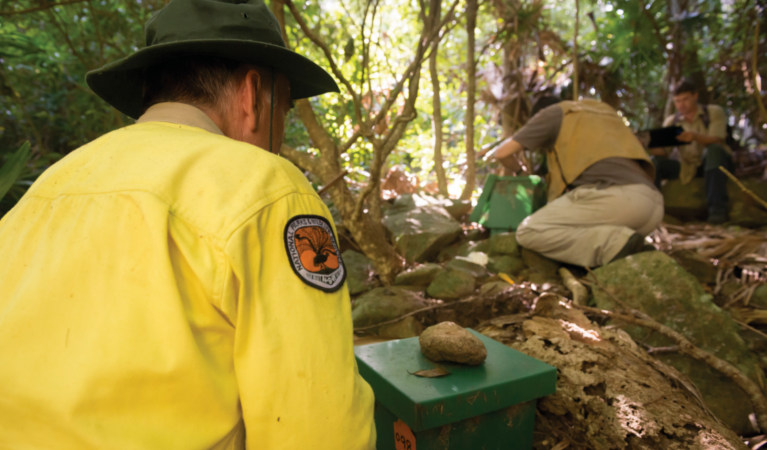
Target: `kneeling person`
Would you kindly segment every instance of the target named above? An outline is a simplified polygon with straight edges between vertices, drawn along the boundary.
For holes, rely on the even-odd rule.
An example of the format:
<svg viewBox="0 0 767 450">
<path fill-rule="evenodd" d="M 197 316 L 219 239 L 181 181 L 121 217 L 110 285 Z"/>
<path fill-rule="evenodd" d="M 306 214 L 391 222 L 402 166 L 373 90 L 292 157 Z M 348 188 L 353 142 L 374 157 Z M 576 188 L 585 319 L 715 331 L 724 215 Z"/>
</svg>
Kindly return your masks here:
<svg viewBox="0 0 767 450">
<path fill-rule="evenodd" d="M 636 252 L 642 248 L 645 236 L 659 224 L 663 216 L 663 197 L 653 184 L 655 169 L 645 150 L 614 109 L 596 100 L 562 101 L 553 97 L 544 97 L 537 102 L 533 110 L 533 117 L 516 133 L 501 144 L 493 156 L 505 165 L 509 164 L 512 155 L 525 148 L 545 152 L 548 166 L 548 204 L 525 219 L 516 231 L 517 242 L 524 247 L 556 260 L 585 267 L 599 266 Z"/>
</svg>

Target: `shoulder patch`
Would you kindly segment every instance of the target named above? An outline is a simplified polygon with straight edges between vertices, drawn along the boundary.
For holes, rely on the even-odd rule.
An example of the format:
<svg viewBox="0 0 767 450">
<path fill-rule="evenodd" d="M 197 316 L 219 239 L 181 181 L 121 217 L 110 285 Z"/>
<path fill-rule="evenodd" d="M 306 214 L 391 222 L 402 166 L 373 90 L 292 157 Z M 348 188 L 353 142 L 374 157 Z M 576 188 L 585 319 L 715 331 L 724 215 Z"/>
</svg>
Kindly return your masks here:
<svg viewBox="0 0 767 450">
<path fill-rule="evenodd" d="M 290 265 L 298 277 L 306 284 L 326 292 L 335 292 L 343 285 L 346 275 L 345 269 L 332 227 L 326 218 L 314 215 L 299 215 L 291 218 L 285 227 L 284 238 L 286 250 Z"/>
</svg>

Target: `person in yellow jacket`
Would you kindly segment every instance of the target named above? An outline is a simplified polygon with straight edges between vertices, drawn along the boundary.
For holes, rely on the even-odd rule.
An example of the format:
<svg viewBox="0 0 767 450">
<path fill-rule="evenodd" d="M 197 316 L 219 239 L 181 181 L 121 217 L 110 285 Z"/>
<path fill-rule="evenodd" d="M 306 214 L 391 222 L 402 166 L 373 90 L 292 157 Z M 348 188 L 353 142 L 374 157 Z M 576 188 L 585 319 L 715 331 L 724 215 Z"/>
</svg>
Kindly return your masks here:
<svg viewBox="0 0 767 450">
<path fill-rule="evenodd" d="M 547 204 L 524 220 L 516 231 L 516 239 L 520 245 L 555 260 L 584 267 L 600 266 L 641 250 L 644 245 L 644 238 L 661 222 L 663 215 L 663 197 L 654 185 L 654 167 L 642 145 L 613 108 L 597 100 L 560 101 L 557 97 L 545 96 L 535 103 L 531 119 L 511 137 L 502 141 L 493 156 L 506 166 L 512 166 L 512 155 L 526 148 L 545 152 L 547 169 Z"/>
<path fill-rule="evenodd" d="M 146 24 L 147 47 L 87 75 L 88 86 L 113 106 L 138 122 L 111 132 L 72 152 L 45 172 L 0 224 L 0 449 L 366 449 L 374 447 L 373 392 L 358 373 L 354 357 L 350 302 L 335 230 L 327 208 L 297 168 L 273 152 L 281 147 L 285 117 L 292 100 L 338 90 L 333 78 L 313 62 L 285 48 L 278 23 L 263 1 L 173 0 Z"/>
</svg>

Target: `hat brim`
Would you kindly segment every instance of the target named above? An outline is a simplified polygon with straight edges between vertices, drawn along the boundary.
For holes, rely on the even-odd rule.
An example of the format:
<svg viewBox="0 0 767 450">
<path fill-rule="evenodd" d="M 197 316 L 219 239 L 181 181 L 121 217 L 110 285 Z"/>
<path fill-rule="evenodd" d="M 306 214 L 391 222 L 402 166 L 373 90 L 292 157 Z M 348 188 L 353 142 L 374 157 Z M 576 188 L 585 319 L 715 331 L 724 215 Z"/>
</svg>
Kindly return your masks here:
<svg viewBox="0 0 767 450">
<path fill-rule="evenodd" d="M 287 77 L 290 83 L 291 99 L 300 99 L 330 92 L 339 92 L 338 86 L 333 78 L 322 68 L 310 60 L 296 53 L 279 46 L 242 40 L 190 40 L 179 42 L 174 42 L 146 47 L 129 56 L 87 73 L 86 80 L 89 87 L 99 96 L 121 112 L 135 119 L 143 113 L 142 105 L 144 69 L 161 62 L 172 56 L 216 56 L 255 65 L 273 68 Z"/>
</svg>

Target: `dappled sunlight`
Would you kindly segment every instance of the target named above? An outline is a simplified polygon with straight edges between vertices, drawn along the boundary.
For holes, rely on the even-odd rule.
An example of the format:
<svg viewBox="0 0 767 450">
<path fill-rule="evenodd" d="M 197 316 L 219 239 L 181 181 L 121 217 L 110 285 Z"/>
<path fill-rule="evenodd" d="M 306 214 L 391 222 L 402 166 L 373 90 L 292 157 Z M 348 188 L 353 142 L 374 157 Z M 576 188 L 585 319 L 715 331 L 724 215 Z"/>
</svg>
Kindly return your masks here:
<svg viewBox="0 0 767 450">
<path fill-rule="evenodd" d="M 567 331 L 571 336 L 575 335 L 579 340 L 591 342 L 601 342 L 601 337 L 599 333 L 595 330 L 586 329 L 572 322 L 561 320 L 560 319 L 560 323 L 565 331 Z"/>
<path fill-rule="evenodd" d="M 629 433 L 641 438 L 647 433 L 649 427 L 656 424 L 647 415 L 642 405 L 629 399 L 623 395 L 616 395 L 613 401 L 613 406 L 616 412 L 616 416 L 619 421 L 622 428 Z"/>
</svg>

